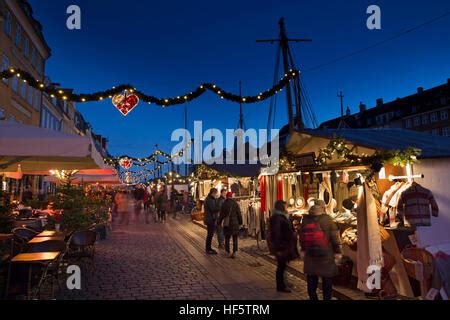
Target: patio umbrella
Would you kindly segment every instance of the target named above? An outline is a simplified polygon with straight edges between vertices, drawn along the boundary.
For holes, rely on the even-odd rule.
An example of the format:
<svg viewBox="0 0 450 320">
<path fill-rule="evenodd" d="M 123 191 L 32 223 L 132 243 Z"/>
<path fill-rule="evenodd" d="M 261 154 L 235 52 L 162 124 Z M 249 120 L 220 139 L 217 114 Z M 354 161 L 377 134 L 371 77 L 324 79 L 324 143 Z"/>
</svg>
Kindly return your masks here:
<svg viewBox="0 0 450 320">
<path fill-rule="evenodd" d="M 0 172 L 16 173 L 20 168 L 23 173 L 28 173 L 55 170 L 72 170 L 95 169 L 103 167 L 103 159 L 90 138 L 58 132 L 47 129 L 30 126 L 12 122 L 0 121 Z"/>
</svg>

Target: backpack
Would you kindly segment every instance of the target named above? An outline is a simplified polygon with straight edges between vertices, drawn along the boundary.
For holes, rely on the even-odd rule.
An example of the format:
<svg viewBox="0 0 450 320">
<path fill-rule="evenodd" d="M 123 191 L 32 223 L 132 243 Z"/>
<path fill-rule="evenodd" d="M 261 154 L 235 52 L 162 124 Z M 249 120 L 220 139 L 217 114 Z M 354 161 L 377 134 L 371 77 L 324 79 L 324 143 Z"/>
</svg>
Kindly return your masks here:
<svg viewBox="0 0 450 320">
<path fill-rule="evenodd" d="M 300 239 L 303 249 L 308 256 L 315 257 L 322 257 L 328 254 L 329 248 L 329 242 L 328 237 L 326 233 L 322 228 L 320 221 L 320 216 L 311 218 L 309 217 L 304 217 L 302 223 L 300 235 Z"/>
</svg>

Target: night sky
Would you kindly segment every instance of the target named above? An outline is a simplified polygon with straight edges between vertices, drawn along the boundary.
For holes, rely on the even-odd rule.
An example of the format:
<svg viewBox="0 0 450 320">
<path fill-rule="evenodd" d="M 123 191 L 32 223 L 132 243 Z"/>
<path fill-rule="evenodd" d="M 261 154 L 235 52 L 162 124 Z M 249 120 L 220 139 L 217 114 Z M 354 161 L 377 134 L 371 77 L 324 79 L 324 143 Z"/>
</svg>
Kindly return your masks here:
<svg viewBox="0 0 450 320">
<path fill-rule="evenodd" d="M 303 77 L 319 122 L 338 116 L 339 108 L 338 91 L 344 91 L 346 104 L 355 112 L 361 100 L 371 107 L 380 96 L 386 101 L 412 94 L 420 85 L 426 89 L 446 82 L 450 75 L 450 15 L 434 23 L 382 45 L 346 59 L 320 68 L 315 67 L 351 52 L 363 48 L 450 11 L 449 0 L 417 1 L 406 0 L 398 1 L 331 0 L 327 1 L 224 1 L 60 0 L 30 0 L 36 17 L 43 25 L 45 37 L 52 50 L 52 56 L 47 63 L 47 75 L 66 88 L 74 88 L 78 92 L 92 92 L 129 82 L 142 91 L 160 97 L 177 96 L 193 89 L 203 82 L 213 82 L 230 91 L 238 92 L 238 82 L 242 81 L 244 94 L 253 95 L 272 86 L 276 51 L 276 45 L 256 43 L 256 39 L 274 38 L 278 37 L 278 19 L 285 16 L 289 36 L 311 38 L 314 42 L 291 44 L 298 68 L 304 72 Z M 76 105 L 96 132 L 109 138 L 111 153 L 115 155 L 127 154 L 138 157 L 150 155 L 156 142 L 168 153 L 174 144 L 170 142 L 171 131 L 184 126 L 184 106 L 162 109 L 154 105 L 141 104 L 125 118 L 114 108 L 109 99 L 102 102 Z M 218 99 L 214 94 L 208 93 L 189 104 L 189 127 L 193 127 L 193 120 L 203 120 L 205 128 L 237 128 L 239 105 Z M 244 109 L 246 128 L 266 128 L 269 101 L 257 104 L 246 105 Z M 382 12 L 382 30 L 371 31 L 366 28 L 366 7 L 371 4 L 380 5 Z M 72 4 L 80 5 L 82 12 L 82 30 L 69 31 L 66 27 L 66 8 Z M 284 95 L 278 98 L 276 121 L 276 128 L 288 122 Z"/>
</svg>

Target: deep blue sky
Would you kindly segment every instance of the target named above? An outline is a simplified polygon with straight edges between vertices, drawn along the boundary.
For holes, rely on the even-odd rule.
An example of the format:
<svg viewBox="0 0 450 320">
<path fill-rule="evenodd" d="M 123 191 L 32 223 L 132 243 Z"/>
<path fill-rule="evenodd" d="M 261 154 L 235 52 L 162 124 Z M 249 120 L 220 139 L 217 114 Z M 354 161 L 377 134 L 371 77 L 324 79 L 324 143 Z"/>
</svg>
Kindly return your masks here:
<svg viewBox="0 0 450 320">
<path fill-rule="evenodd" d="M 291 44 L 299 70 L 305 70 L 303 77 L 320 123 L 339 114 L 337 91 L 343 90 L 346 104 L 355 112 L 361 100 L 372 108 L 377 98 L 382 97 L 387 101 L 413 93 L 419 85 L 427 88 L 444 83 L 450 75 L 450 16 L 393 41 L 350 58 L 313 71 L 308 69 L 358 49 L 363 48 L 430 19 L 450 10 L 450 3 L 446 0 L 414 1 L 410 0 L 392 1 L 339 0 L 317 1 L 242 1 L 234 0 L 220 1 L 64 0 L 30 0 L 36 16 L 44 26 L 44 33 L 53 53 L 47 64 L 47 73 L 53 81 L 81 92 L 92 92 L 122 83 L 131 83 L 139 89 L 159 97 L 176 96 L 194 88 L 202 82 L 214 82 L 228 90 L 237 91 L 239 79 L 243 82 L 244 94 L 255 94 L 272 85 L 276 46 L 268 44 L 257 44 L 255 39 L 278 37 L 278 18 L 285 16 L 289 36 L 313 38 L 312 43 Z M 184 126 L 182 105 L 163 110 L 153 105 L 141 104 L 124 119 L 109 101 L 77 105 L 96 132 L 109 137 L 111 153 L 144 156 L 151 154 L 155 142 L 168 152 L 174 144 L 169 141 L 172 130 Z M 221 100 L 210 93 L 190 103 L 189 122 L 192 128 L 194 120 L 202 120 L 207 128 L 236 128 L 238 119 L 238 105 Z M 245 106 L 245 119 L 247 127 L 266 128 L 269 101 L 258 104 Z M 371 4 L 378 4 L 382 10 L 382 30 L 372 32 L 366 28 L 366 7 Z M 80 5 L 82 12 L 82 31 L 69 31 L 66 27 L 66 8 L 72 4 Z M 278 99 L 277 128 L 286 123 L 287 116 L 284 96 Z"/>
</svg>

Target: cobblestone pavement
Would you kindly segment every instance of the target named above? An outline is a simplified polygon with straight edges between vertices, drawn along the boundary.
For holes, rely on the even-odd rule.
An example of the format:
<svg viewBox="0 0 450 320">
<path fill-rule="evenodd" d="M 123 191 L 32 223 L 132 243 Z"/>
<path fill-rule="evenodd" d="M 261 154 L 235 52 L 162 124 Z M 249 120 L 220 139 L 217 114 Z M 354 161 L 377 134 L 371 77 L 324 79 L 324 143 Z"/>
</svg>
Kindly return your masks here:
<svg viewBox="0 0 450 320">
<path fill-rule="evenodd" d="M 204 239 L 206 231 L 193 223 L 185 216 L 174 220 L 169 218 L 166 224 L 135 224 L 125 227 L 117 227 L 109 236 L 107 240 L 99 241 L 96 250 L 95 267 L 82 266 L 82 289 L 70 291 L 64 288 L 57 296 L 58 299 L 123 299 L 127 300 L 142 299 L 161 299 L 165 300 L 182 299 L 196 300 L 203 299 L 245 299 L 266 300 L 289 299 L 307 299 L 305 281 L 295 276 L 288 275 L 288 281 L 294 292 L 290 294 L 277 293 L 275 289 L 275 264 L 244 251 L 239 252 L 237 259 L 233 260 L 229 259 L 222 253 L 216 256 L 205 256 L 204 251 Z"/>
</svg>

